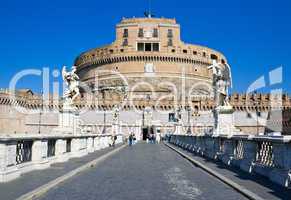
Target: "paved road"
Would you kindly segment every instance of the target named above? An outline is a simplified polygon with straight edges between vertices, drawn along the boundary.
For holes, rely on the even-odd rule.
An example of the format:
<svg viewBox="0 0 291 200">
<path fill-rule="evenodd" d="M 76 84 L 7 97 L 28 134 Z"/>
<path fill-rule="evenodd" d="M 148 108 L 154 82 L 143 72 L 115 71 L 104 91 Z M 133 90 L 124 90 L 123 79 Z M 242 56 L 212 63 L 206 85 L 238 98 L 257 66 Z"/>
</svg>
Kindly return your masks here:
<svg viewBox="0 0 291 200">
<path fill-rule="evenodd" d="M 258 195 L 263 199 L 274 200 L 291 200 L 291 190 L 283 187 L 279 185 L 272 183 L 268 178 L 252 173 L 244 172 L 238 168 L 230 166 L 225 165 L 220 161 L 216 161 L 199 156 L 176 146 L 171 144 L 169 145 L 181 151 L 190 157 L 206 166 L 211 169 L 233 181 L 241 186 Z"/>
<path fill-rule="evenodd" d="M 132 147 L 127 147 L 94 168 L 74 177 L 67 182 L 48 192 L 42 199 L 53 200 L 106 200 L 191 200 L 195 199 L 204 200 L 210 199 L 221 200 L 244 200 L 245 198 L 228 186 L 210 176 L 200 169 L 195 167 L 183 158 L 168 148 L 163 145 L 157 145 L 140 143 Z"/>
<path fill-rule="evenodd" d="M 22 195 L 27 193 L 65 174 L 93 160 L 106 154 L 112 150 L 112 148 L 107 148 L 95 152 L 83 157 L 79 158 L 74 158 L 64 163 L 60 163 L 54 164 L 49 168 L 44 170 L 40 170 L 34 171 L 24 174 L 19 178 L 7 183 L 0 183 L 0 200 L 14 200 Z"/>
</svg>

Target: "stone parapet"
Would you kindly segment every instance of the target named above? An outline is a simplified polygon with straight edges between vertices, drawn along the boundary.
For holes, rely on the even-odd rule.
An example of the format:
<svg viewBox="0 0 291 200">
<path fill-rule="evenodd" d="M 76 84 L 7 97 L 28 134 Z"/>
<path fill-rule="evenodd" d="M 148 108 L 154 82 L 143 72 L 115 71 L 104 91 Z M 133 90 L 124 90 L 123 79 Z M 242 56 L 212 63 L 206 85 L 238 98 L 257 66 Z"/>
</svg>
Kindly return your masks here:
<svg viewBox="0 0 291 200">
<path fill-rule="evenodd" d="M 93 152 L 110 146 L 112 136 L 108 134 L 99 135 L 101 134 L 72 135 L 38 135 L 18 134 L 20 135 L 6 136 L 0 136 L 0 182 L 7 182 L 17 178 L 22 174 L 30 171 L 48 168 L 51 164 L 59 162 L 64 162 L 71 158 L 77 157 L 81 157 Z M 123 140 L 121 135 L 117 135 L 116 144 L 121 144 Z"/>
<path fill-rule="evenodd" d="M 291 136 L 269 137 L 259 137 L 239 135 L 235 135 L 230 137 L 222 136 L 208 136 L 204 135 L 198 136 L 193 136 L 171 135 L 169 139 L 170 143 L 174 144 L 198 155 L 205 156 L 212 159 L 220 160 L 227 165 L 231 165 L 249 173 L 254 173 L 265 176 L 275 183 L 285 187 L 291 187 Z"/>
</svg>

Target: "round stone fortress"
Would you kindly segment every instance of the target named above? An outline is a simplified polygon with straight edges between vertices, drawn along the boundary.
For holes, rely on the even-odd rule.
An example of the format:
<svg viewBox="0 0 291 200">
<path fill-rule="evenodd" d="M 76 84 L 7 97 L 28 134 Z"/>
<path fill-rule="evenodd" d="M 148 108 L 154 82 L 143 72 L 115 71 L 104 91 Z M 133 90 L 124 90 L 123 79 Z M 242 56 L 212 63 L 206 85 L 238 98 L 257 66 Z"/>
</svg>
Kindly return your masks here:
<svg viewBox="0 0 291 200">
<path fill-rule="evenodd" d="M 126 88 L 132 95 L 139 95 L 143 100 L 148 92 L 154 92 L 156 96 L 152 100 L 160 95 L 175 94 L 178 99 L 181 95 L 181 91 L 186 91 L 186 96 L 192 95 L 196 97 L 202 95 L 209 97 L 212 91 L 212 70 L 208 69 L 215 59 L 218 63 L 227 64 L 226 58 L 219 52 L 203 46 L 189 44 L 185 44 L 180 37 L 180 25 L 176 23 L 176 19 L 154 18 L 132 18 L 130 19 L 123 19 L 116 27 L 116 40 L 110 45 L 100 48 L 93 49 L 81 54 L 75 62 L 81 81 L 92 86 L 99 91 L 105 90 L 108 94 L 110 88 Z"/>
</svg>

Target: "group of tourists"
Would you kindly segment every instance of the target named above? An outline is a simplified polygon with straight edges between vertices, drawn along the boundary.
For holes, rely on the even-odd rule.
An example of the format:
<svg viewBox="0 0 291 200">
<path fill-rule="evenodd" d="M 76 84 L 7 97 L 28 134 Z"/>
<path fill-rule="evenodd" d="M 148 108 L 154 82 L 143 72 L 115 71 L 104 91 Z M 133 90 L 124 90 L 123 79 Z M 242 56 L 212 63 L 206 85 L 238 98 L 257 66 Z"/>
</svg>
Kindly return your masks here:
<svg viewBox="0 0 291 200">
<path fill-rule="evenodd" d="M 155 134 L 151 133 L 153 134 L 149 134 L 146 139 L 146 142 L 149 144 L 160 144 L 161 140 L 161 135 L 159 133 Z M 128 137 L 128 145 L 131 146 L 136 144 L 137 143 L 137 139 L 135 134 L 134 133 L 130 133 Z"/>
</svg>

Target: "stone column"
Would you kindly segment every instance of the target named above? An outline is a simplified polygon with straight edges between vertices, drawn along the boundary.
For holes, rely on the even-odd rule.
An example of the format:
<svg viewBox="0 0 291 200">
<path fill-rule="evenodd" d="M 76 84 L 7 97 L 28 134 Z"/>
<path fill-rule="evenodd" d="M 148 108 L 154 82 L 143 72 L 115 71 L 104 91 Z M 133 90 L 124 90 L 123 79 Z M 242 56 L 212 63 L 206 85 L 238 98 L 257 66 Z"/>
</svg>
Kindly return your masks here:
<svg viewBox="0 0 291 200">
<path fill-rule="evenodd" d="M 16 141 L 13 141 L 9 142 L 0 142 L 0 182 L 7 182 L 17 178 L 20 176 L 20 172 L 17 167 L 16 164 L 16 146 L 17 142 Z"/>
<path fill-rule="evenodd" d="M 257 151 L 257 145 L 256 141 L 250 140 L 245 140 L 243 141 L 244 149 L 244 155 L 242 160 L 240 164 L 240 169 L 242 169 L 242 170 L 250 173 L 254 170 L 253 169 L 255 163 Z"/>
<path fill-rule="evenodd" d="M 79 138 L 72 138 L 71 145 L 71 151 L 72 157 L 80 157 L 79 153 L 80 149 L 80 143 Z"/>
<path fill-rule="evenodd" d="M 49 167 L 50 165 L 49 161 L 47 158 L 48 145 L 48 141 L 46 140 L 36 140 L 33 142 L 32 149 L 32 161 L 34 165 L 34 169 L 44 169 Z"/>
<path fill-rule="evenodd" d="M 69 159 L 69 155 L 67 154 L 66 153 L 66 140 L 64 139 L 57 139 L 56 141 L 55 150 L 56 162 L 65 162 Z"/>
<path fill-rule="evenodd" d="M 94 152 L 94 142 L 93 137 L 88 137 L 87 140 L 87 151 L 90 153 Z"/>
<path fill-rule="evenodd" d="M 100 142 L 100 136 L 98 136 L 94 138 L 94 147 L 95 151 L 96 151 L 101 149 Z"/>
<path fill-rule="evenodd" d="M 291 168 L 291 144 L 289 143 L 273 143 L 274 164 L 275 168 L 273 169 L 269 175 L 269 179 L 274 182 L 285 187 L 287 187 L 291 186 L 291 173 L 289 172 Z"/>
<path fill-rule="evenodd" d="M 217 151 L 216 152 L 215 145 L 215 138 L 206 136 L 205 137 L 206 150 L 205 154 L 208 158 L 215 159 Z"/>
<path fill-rule="evenodd" d="M 231 165 L 231 161 L 233 160 L 234 154 L 234 141 L 231 139 L 225 139 L 224 142 L 224 150 L 222 158 L 222 162 L 227 165 Z"/>
</svg>

